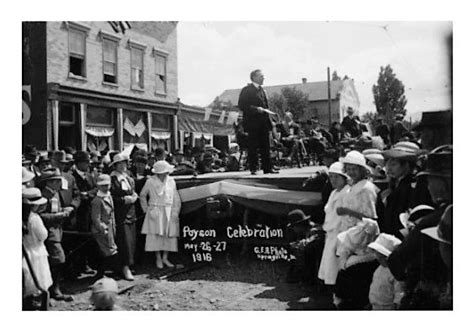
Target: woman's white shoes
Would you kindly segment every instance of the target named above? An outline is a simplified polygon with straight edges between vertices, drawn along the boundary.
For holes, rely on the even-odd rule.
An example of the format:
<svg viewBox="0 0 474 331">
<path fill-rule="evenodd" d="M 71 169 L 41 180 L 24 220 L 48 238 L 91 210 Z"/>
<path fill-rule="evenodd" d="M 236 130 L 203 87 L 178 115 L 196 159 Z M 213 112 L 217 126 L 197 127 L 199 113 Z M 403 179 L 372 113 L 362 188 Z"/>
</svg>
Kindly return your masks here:
<svg viewBox="0 0 474 331">
<path fill-rule="evenodd" d="M 128 268 L 127 266 L 123 268 L 123 271 L 124 279 L 129 281 L 133 281 L 134 279 L 134 278 L 129 268 L 129 266 Z"/>
</svg>

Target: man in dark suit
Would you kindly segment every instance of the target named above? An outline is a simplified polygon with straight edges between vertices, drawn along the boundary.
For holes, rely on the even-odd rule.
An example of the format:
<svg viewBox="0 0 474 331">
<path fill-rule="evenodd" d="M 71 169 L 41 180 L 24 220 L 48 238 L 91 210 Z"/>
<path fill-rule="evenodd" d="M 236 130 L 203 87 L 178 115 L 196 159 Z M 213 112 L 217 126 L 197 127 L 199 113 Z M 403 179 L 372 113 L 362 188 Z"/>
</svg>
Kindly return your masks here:
<svg viewBox="0 0 474 331">
<path fill-rule="evenodd" d="M 341 127 L 345 135 L 349 135 L 350 138 L 356 138 L 360 136 L 362 132 L 362 131 L 359 124 L 360 122 L 359 117 L 354 115 L 354 110 L 350 107 L 348 107 L 347 112 L 348 115 L 344 118 L 341 124 Z"/>
<path fill-rule="evenodd" d="M 91 202 L 96 195 L 97 191 L 94 178 L 90 171 L 90 162 L 91 162 L 89 153 L 85 151 L 77 151 L 74 156 L 75 169 L 73 171 L 72 175 L 74 178 L 78 189 L 80 193 L 80 205 L 77 210 L 76 217 L 77 231 L 82 232 L 90 232 L 91 228 Z M 71 273 L 71 277 L 77 276 L 83 273 L 90 274 L 94 272 L 89 265 L 90 261 L 97 260 L 98 253 L 95 241 L 89 241 L 87 244 L 83 245 L 81 249 L 76 251 L 77 255 L 71 258 L 71 262 L 75 269 Z"/>
<path fill-rule="evenodd" d="M 244 131 L 248 133 L 248 158 L 251 174 L 256 174 L 258 163 L 258 151 L 260 152 L 262 163 L 262 167 L 265 174 L 270 173 L 279 173 L 272 169 L 270 158 L 270 146 L 269 133 L 272 129 L 272 124 L 269 117 L 268 102 L 265 92 L 262 87 L 264 76 L 261 70 L 255 70 L 250 73 L 250 78 L 252 82 L 242 89 L 239 97 L 238 106 L 243 113 L 243 123 Z"/>
</svg>

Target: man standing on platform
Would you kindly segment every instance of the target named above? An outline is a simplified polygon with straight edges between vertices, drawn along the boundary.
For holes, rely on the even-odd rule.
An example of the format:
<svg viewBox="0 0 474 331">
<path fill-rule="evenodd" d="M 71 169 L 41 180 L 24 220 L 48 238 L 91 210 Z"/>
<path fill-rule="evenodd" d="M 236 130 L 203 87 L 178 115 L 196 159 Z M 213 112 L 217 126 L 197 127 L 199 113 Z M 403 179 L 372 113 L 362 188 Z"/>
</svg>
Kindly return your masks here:
<svg viewBox="0 0 474 331">
<path fill-rule="evenodd" d="M 255 70 L 250 73 L 250 78 L 252 82 L 242 89 L 239 97 L 238 106 L 243 113 L 243 125 L 244 131 L 248 133 L 248 155 L 249 167 L 252 175 L 255 175 L 258 167 L 258 152 L 260 152 L 263 170 L 265 174 L 279 173 L 272 168 L 270 157 L 270 145 L 269 134 L 272 129 L 272 124 L 269 115 L 273 113 L 268 110 L 268 102 L 265 92 L 262 87 L 264 76 L 261 70 Z"/>
</svg>

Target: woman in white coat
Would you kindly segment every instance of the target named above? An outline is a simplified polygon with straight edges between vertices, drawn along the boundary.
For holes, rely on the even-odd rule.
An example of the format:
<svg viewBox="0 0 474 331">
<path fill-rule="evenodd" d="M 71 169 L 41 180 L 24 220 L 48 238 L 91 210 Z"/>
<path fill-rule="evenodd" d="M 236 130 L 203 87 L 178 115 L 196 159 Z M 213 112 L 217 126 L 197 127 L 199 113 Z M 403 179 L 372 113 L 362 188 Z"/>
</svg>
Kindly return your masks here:
<svg viewBox="0 0 474 331">
<path fill-rule="evenodd" d="M 169 252 L 178 252 L 178 246 L 177 239 L 179 235 L 179 214 L 181 207 L 181 200 L 174 179 L 168 175 L 175 168 L 165 161 L 157 161 L 154 165 L 152 171 L 154 175 L 147 180 L 140 194 L 140 201 L 142 208 L 146 213 L 141 233 L 146 234 L 145 251 L 152 252 L 156 252 L 156 264 L 157 268 L 162 269 L 165 265 L 169 267 L 175 267 L 168 259 Z"/>
</svg>

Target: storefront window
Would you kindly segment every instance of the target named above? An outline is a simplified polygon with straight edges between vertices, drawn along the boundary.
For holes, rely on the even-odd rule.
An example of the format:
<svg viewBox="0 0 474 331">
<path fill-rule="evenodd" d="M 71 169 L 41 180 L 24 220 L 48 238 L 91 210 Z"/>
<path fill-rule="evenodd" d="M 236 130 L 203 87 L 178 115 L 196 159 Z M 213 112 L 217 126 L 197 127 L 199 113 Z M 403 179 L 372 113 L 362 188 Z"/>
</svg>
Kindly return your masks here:
<svg viewBox="0 0 474 331">
<path fill-rule="evenodd" d="M 113 109 L 109 108 L 105 108 L 93 106 L 87 106 L 87 116 L 86 121 L 87 125 L 98 126 L 107 126 L 114 127 L 114 113 Z"/>
<path fill-rule="evenodd" d="M 165 131 L 171 131 L 171 116 L 162 114 L 152 114 L 152 127 L 154 130 Z"/>
</svg>

